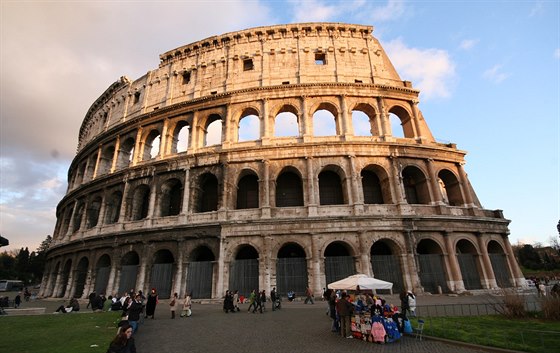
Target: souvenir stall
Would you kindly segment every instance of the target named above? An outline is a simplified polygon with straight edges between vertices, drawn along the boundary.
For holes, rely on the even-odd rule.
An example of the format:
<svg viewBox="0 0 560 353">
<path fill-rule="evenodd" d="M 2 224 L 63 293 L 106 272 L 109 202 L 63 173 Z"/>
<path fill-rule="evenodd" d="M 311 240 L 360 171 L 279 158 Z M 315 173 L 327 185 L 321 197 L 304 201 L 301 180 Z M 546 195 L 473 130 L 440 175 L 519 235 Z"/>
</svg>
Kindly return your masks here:
<svg viewBox="0 0 560 353">
<path fill-rule="evenodd" d="M 352 335 L 356 338 L 371 342 L 384 343 L 393 342 L 399 339 L 401 335 L 398 329 L 397 324 L 393 319 L 393 315 L 392 308 L 389 308 L 389 304 L 382 305 L 381 300 L 373 304 L 373 310 L 366 304 L 364 294 L 370 293 L 374 296 L 375 290 L 382 289 L 392 289 L 392 283 L 373 278 L 362 274 L 356 274 L 335 282 L 328 284 L 328 288 L 334 290 L 347 292 L 350 296 L 354 307 L 354 314 L 351 319 L 351 323 Z"/>
</svg>

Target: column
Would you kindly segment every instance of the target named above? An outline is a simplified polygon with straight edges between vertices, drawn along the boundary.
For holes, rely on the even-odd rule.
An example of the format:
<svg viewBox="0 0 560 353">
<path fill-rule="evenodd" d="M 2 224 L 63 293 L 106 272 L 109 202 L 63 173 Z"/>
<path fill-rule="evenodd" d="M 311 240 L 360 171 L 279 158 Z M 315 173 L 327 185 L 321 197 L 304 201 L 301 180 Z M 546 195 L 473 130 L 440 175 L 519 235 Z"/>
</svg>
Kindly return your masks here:
<svg viewBox="0 0 560 353">
<path fill-rule="evenodd" d="M 512 271 L 513 277 L 514 282 L 515 280 L 516 285 L 520 286 L 525 284 L 525 278 L 519 268 L 507 234 L 502 234 L 502 239 L 504 243 L 506 249 L 507 259 Z"/>
<path fill-rule="evenodd" d="M 190 185 L 190 168 L 186 167 L 185 170 L 184 186 L 183 193 L 183 198 L 181 210 L 181 214 L 185 215 L 189 213 L 189 209 Z"/>
<path fill-rule="evenodd" d="M 138 162 L 142 160 L 143 152 L 143 143 L 142 138 L 143 128 L 140 126 L 138 129 L 137 134 L 136 141 L 135 139 L 135 144 L 131 165 L 134 166 L 138 164 Z"/>
<path fill-rule="evenodd" d="M 307 203 L 308 212 L 308 216 L 315 216 L 317 213 L 317 205 L 318 201 L 317 200 L 316 189 L 317 191 L 315 180 L 313 168 L 313 157 L 306 157 L 307 177 L 306 189 L 308 198 Z"/>
<path fill-rule="evenodd" d="M 102 155 L 102 150 L 103 146 L 101 144 L 98 149 L 97 154 L 96 160 L 92 177 L 92 179 L 95 179 L 97 176 L 97 174 L 101 157 Z"/>
<path fill-rule="evenodd" d="M 125 177 L 124 183 L 124 187 L 121 205 L 121 207 L 119 211 L 119 217 L 118 219 L 120 223 L 123 223 L 128 220 L 127 217 L 126 211 L 128 206 L 127 200 L 130 199 L 133 203 L 132 198 L 128 198 L 128 194 L 130 191 L 130 185 Z"/>
<path fill-rule="evenodd" d="M 264 98 L 261 105 L 262 109 L 261 116 L 261 123 L 262 121 L 261 127 L 260 138 L 263 144 L 263 145 L 268 144 L 269 141 L 272 136 L 271 135 L 271 128 L 269 118 L 269 114 L 268 110 L 269 108 L 268 99 Z M 264 54 L 263 58 L 267 56 L 265 55 Z"/>
<path fill-rule="evenodd" d="M 117 263 L 116 258 L 118 258 L 118 256 L 114 250 L 113 255 L 111 261 L 111 268 L 109 276 L 108 281 L 106 292 L 106 295 L 115 295 L 115 281 L 117 273 Z"/>
<path fill-rule="evenodd" d="M 370 260 L 369 255 L 369 242 L 367 238 L 367 233 L 364 231 L 359 231 L 357 235 L 358 236 L 359 250 L 359 254 L 360 258 L 359 262 L 361 269 L 359 273 L 365 274 L 371 277 L 375 275 L 372 271 L 373 271 Z"/>
<path fill-rule="evenodd" d="M 269 160 L 262 160 L 262 173 L 263 177 L 261 190 L 263 194 L 261 198 L 262 202 L 261 209 L 261 217 L 266 218 L 270 218 L 270 189 L 269 184 L 270 186 L 269 174 L 270 164 Z"/>
<path fill-rule="evenodd" d="M 339 95 L 339 99 L 341 107 L 341 111 L 338 115 L 338 120 L 340 121 L 337 125 L 340 134 L 345 140 L 348 135 L 353 135 L 352 123 L 348 121 L 348 115 L 346 101 L 346 95 Z"/>
<path fill-rule="evenodd" d="M 349 165 L 348 165 L 350 173 L 350 183 L 352 198 L 352 204 L 357 205 L 363 205 L 363 197 L 360 197 L 358 177 L 356 172 L 355 159 L 355 155 L 349 155 L 348 158 Z"/>
<path fill-rule="evenodd" d="M 311 239 L 311 266 L 310 270 L 311 278 L 308 280 L 310 288 L 314 293 L 321 293 L 322 289 L 321 281 L 323 277 L 321 274 L 321 264 L 320 264 L 322 257 L 320 253 L 320 245 L 318 240 L 315 234 L 311 233 L 310 235 Z"/>
<path fill-rule="evenodd" d="M 310 119 L 307 109 L 307 97 L 302 95 L 301 100 L 301 135 L 303 138 L 303 142 L 307 142 L 311 140 L 313 136 L 313 121 L 312 116 Z"/>
<path fill-rule="evenodd" d="M 403 189 L 398 160 L 398 157 L 392 155 L 388 158 L 390 158 L 391 166 L 392 166 L 391 171 L 393 182 L 391 183 L 393 187 L 392 188 L 395 196 L 395 200 L 397 204 L 406 204 L 405 194 Z"/>
<path fill-rule="evenodd" d="M 121 137 L 119 134 L 116 138 L 114 154 L 113 157 L 110 170 L 110 173 L 114 173 L 117 167 L 118 159 L 120 152 L 120 141 Z"/>
<path fill-rule="evenodd" d="M 139 270 L 137 275 L 136 286 L 137 290 L 140 289 L 144 292 L 142 293 L 148 293 L 149 289 L 145 282 L 146 280 L 146 276 L 148 268 L 148 261 L 152 261 L 150 260 L 152 259 L 149 260 L 147 254 L 147 250 L 145 247 L 142 251 L 143 253 L 141 257 L 140 258 Z"/>
<path fill-rule="evenodd" d="M 430 181 L 429 186 L 431 186 L 432 192 L 432 204 L 439 204 L 439 205 L 443 204 L 441 191 L 439 185 L 438 178 L 435 173 L 434 164 L 434 160 L 431 158 L 426 159 L 426 163 L 429 175 Z"/>
<path fill-rule="evenodd" d="M 150 188 L 150 194 L 148 212 L 146 219 L 150 219 L 154 217 L 156 197 L 157 191 L 157 186 L 153 179 L 152 184 Z"/>
<path fill-rule="evenodd" d="M 177 267 L 174 282 L 173 292 L 178 294 L 180 299 L 182 294 L 181 291 L 183 287 L 182 285 L 183 281 L 183 271 L 184 273 L 183 265 L 184 251 L 183 246 L 180 242 L 178 248 L 178 257 L 176 260 Z"/>
<path fill-rule="evenodd" d="M 480 233 L 475 233 L 477 239 L 477 243 L 480 250 L 482 263 L 482 268 L 484 276 L 482 281 L 483 285 L 483 288 L 488 289 L 494 289 L 498 288 L 491 262 L 484 239 L 485 238 L 484 234 Z"/>
<path fill-rule="evenodd" d="M 160 145 L 158 156 L 161 159 L 168 155 L 169 155 L 172 142 L 173 138 L 173 136 L 169 136 L 169 119 L 165 118 L 161 134 Z"/>
<path fill-rule="evenodd" d="M 463 166 L 464 164 L 463 162 L 461 163 L 457 163 L 457 168 L 459 173 L 460 183 L 461 189 L 463 193 L 465 202 L 465 206 L 469 207 L 473 207 L 475 206 L 473 200 L 473 198 L 471 194 L 468 179 L 466 173 Z"/>
<path fill-rule="evenodd" d="M 461 272 L 456 253 L 451 237 L 452 233 L 448 232 L 443 232 L 443 239 L 444 239 L 449 267 L 449 278 L 448 282 L 452 285 L 449 286 L 453 291 L 458 292 L 464 292 L 465 290 Z"/>
<path fill-rule="evenodd" d="M 389 118 L 389 114 L 385 112 L 384 102 L 382 97 L 377 97 L 378 109 L 380 113 L 380 122 L 379 127 L 380 135 L 382 138 L 386 138 L 388 136 L 392 136 L 392 132 L 390 126 Z"/>
</svg>

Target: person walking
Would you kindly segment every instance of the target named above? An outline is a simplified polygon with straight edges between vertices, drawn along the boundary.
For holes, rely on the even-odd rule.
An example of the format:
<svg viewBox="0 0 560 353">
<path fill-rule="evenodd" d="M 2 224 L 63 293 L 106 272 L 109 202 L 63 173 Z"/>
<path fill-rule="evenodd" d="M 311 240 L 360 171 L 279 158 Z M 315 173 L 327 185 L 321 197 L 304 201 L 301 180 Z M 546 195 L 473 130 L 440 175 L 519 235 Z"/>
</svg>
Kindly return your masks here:
<svg viewBox="0 0 560 353">
<path fill-rule="evenodd" d="M 175 316 L 178 305 L 178 294 L 174 292 L 171 302 L 169 303 L 170 307 L 171 315 L 171 319 L 175 319 Z"/>
<path fill-rule="evenodd" d="M 354 338 L 351 334 L 351 316 L 353 312 L 353 307 L 351 303 L 347 300 L 348 296 L 346 293 L 342 293 L 341 298 L 336 304 L 336 309 L 338 314 L 340 318 L 340 328 L 341 336 L 348 338 Z"/>
<path fill-rule="evenodd" d="M 95 299 L 96 295 L 96 293 L 97 292 L 93 291 L 89 294 L 88 299 L 88 303 L 86 307 L 86 309 L 90 308 L 90 306 L 92 306 L 92 310 L 96 310 L 93 307 L 93 303 Z"/>
<path fill-rule="evenodd" d="M 248 312 L 250 312 L 253 306 L 256 311 L 256 305 L 257 307 L 256 301 L 257 293 L 256 295 L 256 290 L 252 290 L 249 297 L 249 303 Z"/>
<path fill-rule="evenodd" d="M 238 290 L 235 290 L 233 295 L 233 299 L 234 311 L 240 312 L 239 303 L 239 295 Z"/>
<path fill-rule="evenodd" d="M 272 311 L 275 311 L 276 309 L 276 300 L 277 302 L 276 293 L 276 289 L 274 286 L 270 294 L 272 305 Z"/>
<path fill-rule="evenodd" d="M 152 317 L 150 318 L 154 319 L 155 310 L 158 303 L 158 297 L 157 292 L 155 288 L 152 288 L 152 289 L 149 295 L 148 295 L 146 307 L 146 313 L 145 318 Z"/>
<path fill-rule="evenodd" d="M 304 302 L 304 304 L 308 304 L 306 303 L 311 302 L 311 304 L 314 304 L 313 297 L 313 293 L 309 287 L 307 287 L 306 290 L 305 295 L 306 293 L 306 298 Z"/>
<path fill-rule="evenodd" d="M 138 331 L 138 327 L 142 311 L 142 306 L 141 299 L 140 295 L 136 295 L 132 301 L 129 304 L 127 311 L 129 324 L 131 325 L 133 329 L 133 333 L 136 333 Z"/>
<path fill-rule="evenodd" d="M 191 316 L 192 312 L 192 307 L 191 296 L 187 291 L 185 297 L 183 304 L 182 310 L 181 317 L 187 317 Z"/>
</svg>

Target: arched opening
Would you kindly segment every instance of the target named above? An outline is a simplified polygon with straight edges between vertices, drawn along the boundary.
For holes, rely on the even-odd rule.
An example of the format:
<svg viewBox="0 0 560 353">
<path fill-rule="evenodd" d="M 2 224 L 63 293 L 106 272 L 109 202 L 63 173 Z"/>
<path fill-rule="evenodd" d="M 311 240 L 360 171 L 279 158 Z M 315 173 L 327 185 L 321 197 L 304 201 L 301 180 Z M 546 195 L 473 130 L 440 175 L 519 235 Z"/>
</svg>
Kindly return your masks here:
<svg viewBox="0 0 560 353">
<path fill-rule="evenodd" d="M 131 220 L 136 221 L 134 220 L 138 220 L 145 219 L 148 215 L 149 207 L 150 189 L 148 185 L 142 184 L 135 188 L 133 192 L 132 203 L 131 216 Z"/>
<path fill-rule="evenodd" d="M 324 109 L 321 109 L 316 111 L 313 115 L 313 136 L 334 136 L 338 135 L 337 133 L 336 118 L 334 114 L 328 110 Z"/>
<path fill-rule="evenodd" d="M 430 197 L 427 180 L 423 172 L 419 168 L 412 166 L 407 166 L 402 172 L 403 181 L 406 200 L 408 204 L 429 204 L 431 200 L 430 201 Z"/>
<path fill-rule="evenodd" d="M 118 294 L 128 292 L 132 289 L 133 291 L 136 287 L 136 281 L 138 272 L 138 268 L 140 263 L 138 254 L 134 251 L 130 251 L 123 256 L 120 263 L 121 267 L 119 285 Z"/>
<path fill-rule="evenodd" d="M 244 113 L 239 122 L 238 131 L 238 141 L 245 141 L 260 140 L 260 120 L 257 112 L 251 109 Z"/>
<path fill-rule="evenodd" d="M 179 214 L 181 210 L 183 194 L 183 186 L 180 180 L 173 178 L 168 180 L 161 186 L 160 203 L 160 213 L 161 217 L 173 216 Z"/>
<path fill-rule="evenodd" d="M 446 279 L 445 268 L 445 264 L 441 247 L 434 241 L 429 239 L 428 239 L 423 239 L 418 244 L 416 250 L 418 255 L 419 271 L 420 271 L 419 275 L 421 284 L 424 288 L 424 291 L 435 294 L 439 293 L 440 290 L 445 293 L 449 292 Z"/>
<path fill-rule="evenodd" d="M 379 178 L 376 173 L 370 170 L 365 170 L 365 169 L 361 171 L 363 193 L 364 197 L 364 204 L 384 204 L 383 192 L 381 182 Z"/>
<path fill-rule="evenodd" d="M 80 230 L 82 220 L 84 212 L 85 206 L 83 202 L 80 202 L 77 209 L 76 213 L 74 214 L 73 225 L 73 232 Z"/>
<path fill-rule="evenodd" d="M 222 120 L 220 116 L 215 114 L 213 114 L 208 117 L 206 128 L 205 126 L 204 146 L 209 146 L 214 145 L 221 144 L 222 140 L 221 141 L 222 131 Z"/>
<path fill-rule="evenodd" d="M 242 177 L 239 181 L 237 187 L 237 209 L 259 208 L 259 185 L 258 178 L 255 174 L 250 174 Z"/>
<path fill-rule="evenodd" d="M 87 277 L 88 268 L 89 264 L 89 260 L 85 257 L 82 257 L 78 263 L 75 274 L 75 290 L 74 297 L 81 298 L 84 293 L 84 289 Z"/>
<path fill-rule="evenodd" d="M 365 112 L 358 110 L 352 110 L 352 124 L 355 136 L 374 136 L 373 133 L 374 129 L 373 120 Z"/>
<path fill-rule="evenodd" d="M 465 289 L 470 290 L 482 289 L 482 286 L 479 271 L 480 271 L 477 259 L 478 258 L 476 249 L 470 241 L 464 239 L 457 241 L 456 250 L 457 257 Z"/>
<path fill-rule="evenodd" d="M 96 267 L 95 283 L 94 290 L 99 294 L 106 294 L 108 295 L 112 293 L 106 293 L 108 283 L 110 274 L 111 260 L 109 255 L 105 254 L 98 259 Z"/>
<path fill-rule="evenodd" d="M 87 228 L 89 229 L 94 227 L 97 226 L 102 202 L 102 198 L 99 196 L 95 196 L 91 201 L 88 208 L 87 213 Z"/>
<path fill-rule="evenodd" d="M 339 241 L 335 241 L 327 246 L 324 253 L 325 261 L 325 275 L 327 284 L 347 277 L 356 273 L 354 260 L 348 244 Z"/>
<path fill-rule="evenodd" d="M 390 123 L 391 121 L 392 135 L 395 137 L 414 138 L 413 120 L 407 110 L 400 106 L 393 106 L 389 111 Z"/>
<path fill-rule="evenodd" d="M 288 243 L 284 245 L 278 250 L 276 269 L 276 279 L 277 291 L 280 295 L 287 296 L 288 291 L 294 291 L 297 296 L 304 296 L 308 283 L 308 277 L 306 255 L 305 251 L 300 245 L 293 243 Z"/>
<path fill-rule="evenodd" d="M 106 205 L 105 224 L 113 224 L 118 222 L 120 214 L 120 209 L 122 205 L 122 198 L 123 196 L 121 191 L 116 191 L 112 193 L 107 202 Z"/>
<path fill-rule="evenodd" d="M 58 295 L 54 295 L 57 297 L 63 297 L 66 295 L 68 279 L 69 279 L 71 269 L 72 265 L 72 261 L 71 260 L 67 260 L 64 266 L 64 268 L 61 277 L 61 287 L 60 287 Z"/>
<path fill-rule="evenodd" d="M 319 181 L 319 187 L 320 205 L 333 205 L 344 204 L 344 196 L 343 191 L 342 182 L 339 175 L 335 172 L 330 170 L 325 170 L 320 173 L 318 177 Z"/>
<path fill-rule="evenodd" d="M 278 177 L 276 181 L 275 199 L 276 207 L 291 207 L 302 206 L 304 205 L 303 190 L 303 184 L 300 176 L 294 172 L 287 170 L 289 171 L 283 171 Z"/>
<path fill-rule="evenodd" d="M 170 299 L 173 274 L 174 257 L 170 251 L 166 249 L 158 250 L 154 255 L 154 261 L 151 272 L 150 283 L 150 288 L 156 288 L 159 298 L 164 299 Z"/>
<path fill-rule="evenodd" d="M 120 145 L 116 168 L 118 170 L 123 169 L 129 166 L 132 161 L 134 152 L 135 141 L 133 137 L 129 137 L 124 140 L 124 142 Z"/>
<path fill-rule="evenodd" d="M 115 150 L 115 146 L 109 146 L 105 148 L 104 148 L 101 154 L 99 161 L 97 172 L 97 176 L 107 174 L 110 172 L 114 154 Z"/>
<path fill-rule="evenodd" d="M 190 127 L 186 121 L 179 121 L 175 127 L 174 134 L 173 132 L 173 137 L 171 149 L 171 153 L 180 153 L 188 151 L 189 143 L 190 131 Z"/>
<path fill-rule="evenodd" d="M 230 290 L 238 290 L 240 295 L 248 296 L 252 290 L 259 290 L 259 266 L 258 253 L 256 249 L 249 245 L 244 245 L 239 248 L 234 260 L 230 263 L 230 271 L 229 286 Z"/>
<path fill-rule="evenodd" d="M 392 291 L 396 293 L 400 292 L 404 289 L 402 268 L 401 265 L 400 256 L 398 253 L 398 248 L 392 241 L 384 239 L 375 242 L 370 249 L 370 253 L 373 277 L 393 283 Z"/>
<path fill-rule="evenodd" d="M 159 131 L 154 129 L 155 130 L 151 130 L 147 137 L 146 136 L 144 147 L 143 156 L 142 160 L 145 161 L 155 158 L 159 155 L 160 147 L 161 136 Z"/>
<path fill-rule="evenodd" d="M 193 250 L 190 256 L 191 261 L 187 263 L 188 269 L 187 271 L 186 292 L 190 293 L 193 299 L 204 298 L 212 298 L 213 265 L 215 261 L 215 257 L 211 249 L 206 246 L 199 246 Z"/>
<path fill-rule="evenodd" d="M 197 211 L 200 212 L 205 212 L 216 211 L 218 208 L 218 181 L 214 174 L 206 173 L 201 176 L 199 180 L 200 190 L 198 190 Z"/>
<path fill-rule="evenodd" d="M 389 116 L 390 124 L 391 126 L 392 136 L 398 138 L 404 138 L 404 133 L 401 122 L 400 118 L 394 114 L 390 113 Z"/>
<path fill-rule="evenodd" d="M 496 281 L 497 285 L 501 288 L 507 288 L 513 286 L 513 281 L 511 277 L 508 264 L 506 255 L 501 245 L 496 241 L 493 240 L 488 243 L 487 249 Z"/>
<path fill-rule="evenodd" d="M 295 109 L 292 111 L 285 111 L 280 113 L 275 117 L 274 126 L 274 137 L 296 137 L 300 135 L 298 121 Z"/>
<path fill-rule="evenodd" d="M 65 236 L 68 232 L 70 226 L 71 218 L 73 211 L 73 207 L 70 206 L 65 210 L 62 225 L 59 234 L 61 238 Z"/>
<path fill-rule="evenodd" d="M 452 206 L 460 206 L 464 204 L 463 198 L 461 192 L 460 184 L 458 180 L 454 174 L 450 171 L 444 169 L 439 172 L 438 177 L 438 182 L 440 186 L 440 191 L 444 202 Z"/>
</svg>

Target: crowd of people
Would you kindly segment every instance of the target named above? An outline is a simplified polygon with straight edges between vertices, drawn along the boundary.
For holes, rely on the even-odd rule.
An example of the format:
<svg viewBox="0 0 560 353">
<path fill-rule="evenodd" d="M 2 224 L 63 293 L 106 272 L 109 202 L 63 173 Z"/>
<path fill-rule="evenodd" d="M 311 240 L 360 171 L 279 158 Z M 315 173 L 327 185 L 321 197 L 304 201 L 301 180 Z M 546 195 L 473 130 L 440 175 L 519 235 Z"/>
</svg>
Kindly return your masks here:
<svg viewBox="0 0 560 353">
<path fill-rule="evenodd" d="M 249 304 L 247 312 L 257 313 L 256 312 L 264 313 L 266 309 L 267 296 L 265 290 L 259 291 L 254 288 L 247 299 L 240 295 L 238 290 L 233 291 L 227 290 L 224 297 L 223 306 L 224 313 L 233 313 L 241 311 L 238 304 L 248 302 Z M 270 293 L 270 299 L 273 312 L 281 308 L 281 297 L 277 294 L 275 286 Z"/>
<path fill-rule="evenodd" d="M 329 289 L 324 291 L 322 299 L 328 302 L 327 314 L 332 320 L 331 331 L 347 338 L 354 338 L 351 321 L 352 317 L 356 314 L 366 314 L 371 320 L 369 330 L 373 339 L 374 333 L 375 322 L 385 325 L 383 336 L 399 337 L 405 330 L 406 321 L 408 321 L 407 315 L 416 316 L 416 297 L 412 291 L 404 291 L 400 294 L 401 308 L 388 302 L 379 295 L 375 295 L 369 291 L 357 291 L 354 295 L 350 295 L 346 292 L 340 290 L 336 291 Z M 394 327 L 396 332 L 389 333 L 390 328 Z"/>
</svg>

